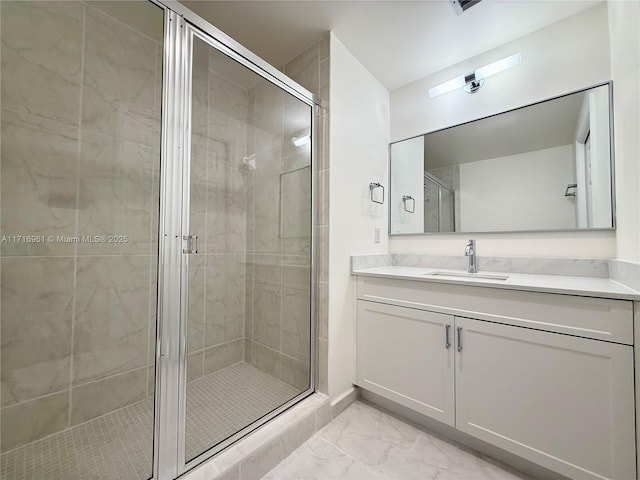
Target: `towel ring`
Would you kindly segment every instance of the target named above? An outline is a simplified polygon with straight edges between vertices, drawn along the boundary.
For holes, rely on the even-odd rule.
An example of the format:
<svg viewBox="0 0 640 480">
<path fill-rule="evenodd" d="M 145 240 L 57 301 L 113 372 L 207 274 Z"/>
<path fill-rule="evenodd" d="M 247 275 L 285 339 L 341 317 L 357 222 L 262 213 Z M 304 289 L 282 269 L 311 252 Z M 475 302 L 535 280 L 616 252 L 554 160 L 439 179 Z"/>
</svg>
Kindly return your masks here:
<svg viewBox="0 0 640 480">
<path fill-rule="evenodd" d="M 565 191 L 564 196 L 567 197 L 575 197 L 576 195 L 576 191 L 571 191 L 570 193 L 570 189 L 577 189 L 577 184 L 568 184 Z"/>
<path fill-rule="evenodd" d="M 370 192 L 370 197 L 372 202 L 375 203 L 380 204 L 384 204 L 384 186 L 377 182 L 370 182 L 369 186 Z M 374 190 L 378 188 L 382 188 L 382 200 L 380 201 L 374 199 Z"/>
<path fill-rule="evenodd" d="M 408 195 L 403 195 L 402 199 L 403 203 L 403 207 L 406 212 L 410 213 L 414 213 L 415 211 L 415 200 L 412 196 Z M 407 206 L 408 201 L 412 201 L 411 207 L 410 210 Z"/>
</svg>

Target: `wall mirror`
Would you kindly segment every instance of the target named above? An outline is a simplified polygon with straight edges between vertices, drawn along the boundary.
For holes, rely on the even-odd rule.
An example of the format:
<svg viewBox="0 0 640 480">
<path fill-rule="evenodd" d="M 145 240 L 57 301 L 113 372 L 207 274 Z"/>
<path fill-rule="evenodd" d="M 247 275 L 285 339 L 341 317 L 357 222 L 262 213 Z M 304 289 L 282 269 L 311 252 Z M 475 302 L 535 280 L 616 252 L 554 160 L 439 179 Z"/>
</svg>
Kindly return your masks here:
<svg viewBox="0 0 640 480">
<path fill-rule="evenodd" d="M 611 229 L 615 227 L 614 210 L 611 96 L 611 82 L 495 115 L 390 144 L 390 234 L 501 232 L 589 229 Z"/>
</svg>

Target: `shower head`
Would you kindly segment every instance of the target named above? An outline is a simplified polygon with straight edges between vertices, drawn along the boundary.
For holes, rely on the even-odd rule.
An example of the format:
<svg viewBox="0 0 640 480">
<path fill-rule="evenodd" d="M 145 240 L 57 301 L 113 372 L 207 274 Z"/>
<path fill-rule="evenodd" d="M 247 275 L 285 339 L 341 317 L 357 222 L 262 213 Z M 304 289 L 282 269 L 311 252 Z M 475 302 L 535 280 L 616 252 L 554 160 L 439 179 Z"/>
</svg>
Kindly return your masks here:
<svg viewBox="0 0 640 480">
<path fill-rule="evenodd" d="M 254 153 L 247 156 L 243 157 L 242 161 L 245 166 L 246 166 L 248 170 L 254 170 L 256 167 L 256 157 L 255 153 Z"/>
</svg>

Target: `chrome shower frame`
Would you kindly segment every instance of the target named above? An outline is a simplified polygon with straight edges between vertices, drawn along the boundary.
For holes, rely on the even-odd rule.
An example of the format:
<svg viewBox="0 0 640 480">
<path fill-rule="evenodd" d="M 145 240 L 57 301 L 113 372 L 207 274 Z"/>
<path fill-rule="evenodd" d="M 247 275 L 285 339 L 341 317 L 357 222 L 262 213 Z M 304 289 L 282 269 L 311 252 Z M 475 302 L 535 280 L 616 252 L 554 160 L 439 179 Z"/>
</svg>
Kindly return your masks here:
<svg viewBox="0 0 640 480">
<path fill-rule="evenodd" d="M 455 191 L 445 185 L 436 177 L 425 171 L 424 176 L 425 181 L 431 182 L 433 184 L 438 188 L 438 198 L 437 219 L 438 229 L 438 233 L 442 232 L 443 227 L 442 225 L 443 207 L 442 209 L 443 200 L 442 191 L 443 189 L 450 193 L 453 202 L 452 209 L 452 214 L 453 230 L 444 233 L 455 233 L 455 223 L 456 219 L 455 212 Z M 426 215 L 426 203 L 427 199 L 425 194 L 425 217 Z M 426 183 L 422 185 L 426 189 Z M 426 227 L 426 219 L 425 221 L 425 229 Z M 427 232 L 431 234 L 435 232 Z"/>
</svg>

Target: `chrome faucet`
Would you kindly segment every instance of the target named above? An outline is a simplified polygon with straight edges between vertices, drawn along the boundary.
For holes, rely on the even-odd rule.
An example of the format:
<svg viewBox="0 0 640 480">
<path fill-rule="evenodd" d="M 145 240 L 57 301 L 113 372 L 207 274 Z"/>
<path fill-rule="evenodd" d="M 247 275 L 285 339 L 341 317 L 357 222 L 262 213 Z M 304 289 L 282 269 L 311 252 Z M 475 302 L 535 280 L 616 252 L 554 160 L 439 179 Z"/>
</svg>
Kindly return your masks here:
<svg viewBox="0 0 640 480">
<path fill-rule="evenodd" d="M 465 248 L 465 256 L 469 257 L 468 267 L 467 272 L 470 273 L 477 273 L 476 256 L 476 244 L 475 240 L 469 240 L 469 242 Z"/>
</svg>

